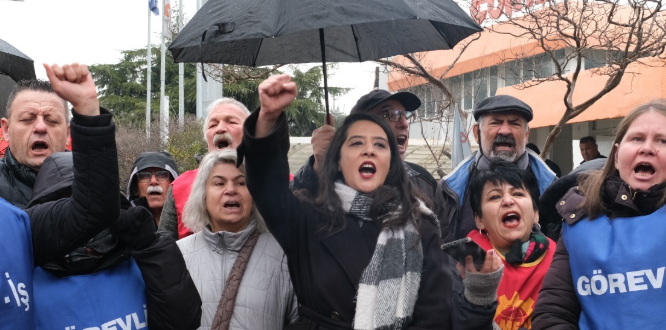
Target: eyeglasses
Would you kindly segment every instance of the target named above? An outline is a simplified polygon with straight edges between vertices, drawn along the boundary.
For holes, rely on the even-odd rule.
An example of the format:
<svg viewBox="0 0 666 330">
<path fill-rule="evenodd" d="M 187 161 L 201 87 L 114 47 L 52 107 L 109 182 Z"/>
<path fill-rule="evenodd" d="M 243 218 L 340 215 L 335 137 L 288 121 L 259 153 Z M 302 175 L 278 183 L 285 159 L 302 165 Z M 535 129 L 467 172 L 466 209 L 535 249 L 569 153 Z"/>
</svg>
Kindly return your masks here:
<svg viewBox="0 0 666 330">
<path fill-rule="evenodd" d="M 388 118 L 388 120 L 394 122 L 398 122 L 403 115 L 408 120 L 414 115 L 411 111 L 409 112 L 401 110 L 385 110 L 387 111 L 383 111 L 382 115 L 384 118 Z"/>
<path fill-rule="evenodd" d="M 170 174 L 169 172 L 165 170 L 160 170 L 162 171 L 149 172 L 145 171 L 137 172 L 137 177 L 139 182 L 145 183 L 150 181 L 153 175 L 154 175 L 159 182 L 164 182 L 169 180 L 170 178 Z"/>
</svg>

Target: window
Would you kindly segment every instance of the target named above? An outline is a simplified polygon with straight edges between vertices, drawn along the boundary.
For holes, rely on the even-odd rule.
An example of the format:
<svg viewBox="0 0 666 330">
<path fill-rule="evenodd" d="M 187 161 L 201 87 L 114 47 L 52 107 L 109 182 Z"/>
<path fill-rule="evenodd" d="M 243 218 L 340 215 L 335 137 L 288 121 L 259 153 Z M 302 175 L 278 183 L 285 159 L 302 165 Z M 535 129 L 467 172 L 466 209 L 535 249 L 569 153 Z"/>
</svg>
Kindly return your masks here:
<svg viewBox="0 0 666 330">
<path fill-rule="evenodd" d="M 497 66 L 493 66 L 489 68 L 489 79 L 490 85 L 489 96 L 493 96 L 496 95 L 496 92 L 498 88 L 498 68 Z"/>
<path fill-rule="evenodd" d="M 553 63 L 549 54 L 544 53 L 533 57 L 533 62 L 534 66 L 533 71 L 534 75 L 534 79 L 537 79 L 549 77 L 553 75 L 554 71 L 553 67 Z"/>
<path fill-rule="evenodd" d="M 609 63 L 614 62 L 620 59 L 622 55 L 622 53 L 618 51 L 614 51 L 599 49 L 588 49 L 583 51 L 581 55 L 584 59 L 584 69 L 587 70 L 607 66 Z"/>
<path fill-rule="evenodd" d="M 522 78 L 522 60 L 516 60 L 505 63 L 505 72 L 504 74 L 505 86 L 510 86 L 520 84 L 522 81 L 521 76 Z"/>
<path fill-rule="evenodd" d="M 474 82 L 474 87 L 475 91 L 474 96 L 474 106 L 482 100 L 488 97 L 488 80 L 487 71 L 488 71 L 485 67 L 484 69 L 478 70 L 474 72 L 475 77 Z"/>
<path fill-rule="evenodd" d="M 474 91 L 473 82 L 474 82 L 473 78 L 472 73 L 467 73 L 463 75 L 463 109 L 471 109 L 473 106 L 473 101 Z"/>
</svg>

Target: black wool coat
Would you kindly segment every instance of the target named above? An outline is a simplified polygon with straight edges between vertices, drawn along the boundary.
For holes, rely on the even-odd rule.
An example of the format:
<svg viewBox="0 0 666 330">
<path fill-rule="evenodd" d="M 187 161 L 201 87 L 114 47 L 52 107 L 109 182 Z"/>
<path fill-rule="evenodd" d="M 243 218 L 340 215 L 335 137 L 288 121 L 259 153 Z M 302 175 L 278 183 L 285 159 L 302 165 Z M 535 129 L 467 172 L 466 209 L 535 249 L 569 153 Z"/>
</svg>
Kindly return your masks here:
<svg viewBox="0 0 666 330">
<path fill-rule="evenodd" d="M 268 227 L 287 255 L 290 273 L 300 306 L 301 322 L 292 325 L 287 329 L 350 329 L 355 313 L 355 298 L 360 278 L 373 253 L 379 231 L 373 222 L 361 229 L 356 218 L 347 217 L 345 228 L 331 232 L 323 229 L 327 221 L 328 214 L 311 203 L 295 197 L 289 188 L 289 169 L 287 157 L 289 139 L 285 115 L 281 115 L 273 131 L 267 137 L 256 139 L 254 133 L 259 111 L 255 111 L 245 122 L 243 143 L 239 148 L 239 159 L 245 156 L 248 186 L 256 204 Z M 419 291 L 413 315 L 413 321 L 408 329 L 451 329 L 452 276 L 446 270 L 446 260 L 439 247 L 440 241 L 436 229 L 430 222 L 423 220 L 420 224 L 421 238 L 424 254 L 423 269 Z"/>
</svg>

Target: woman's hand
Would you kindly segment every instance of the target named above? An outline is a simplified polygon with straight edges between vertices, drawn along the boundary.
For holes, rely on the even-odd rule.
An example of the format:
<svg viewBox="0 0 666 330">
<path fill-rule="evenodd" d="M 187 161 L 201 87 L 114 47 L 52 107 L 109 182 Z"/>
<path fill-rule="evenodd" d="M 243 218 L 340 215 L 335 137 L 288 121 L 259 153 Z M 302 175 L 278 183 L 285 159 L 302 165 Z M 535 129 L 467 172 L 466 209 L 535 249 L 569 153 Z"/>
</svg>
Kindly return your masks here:
<svg viewBox="0 0 666 330">
<path fill-rule="evenodd" d="M 475 267 L 471 256 L 467 256 L 465 262 L 466 264 L 464 268 L 457 262 L 458 271 L 463 279 L 464 291 L 465 298 L 473 304 L 481 306 L 489 306 L 497 300 L 497 289 L 502 278 L 503 272 L 503 264 L 501 259 L 495 250 L 493 249 L 487 251 L 481 270 L 477 271 Z"/>
<path fill-rule="evenodd" d="M 260 84 L 258 89 L 261 107 L 256 127 L 255 136 L 258 138 L 266 136 L 274 126 L 278 118 L 285 108 L 291 104 L 297 95 L 297 87 L 295 83 L 291 81 L 291 77 L 285 73 L 280 75 L 271 76 Z"/>
<path fill-rule="evenodd" d="M 466 256 L 465 260 L 466 264 L 464 268 L 459 262 L 456 266 L 460 275 L 464 280 L 467 272 L 471 273 L 475 273 L 477 272 L 485 274 L 494 272 L 501 268 L 502 264 L 501 258 L 499 257 L 494 249 L 491 249 L 486 252 L 484 262 L 480 271 L 478 271 L 474 265 L 472 256 Z"/>
</svg>

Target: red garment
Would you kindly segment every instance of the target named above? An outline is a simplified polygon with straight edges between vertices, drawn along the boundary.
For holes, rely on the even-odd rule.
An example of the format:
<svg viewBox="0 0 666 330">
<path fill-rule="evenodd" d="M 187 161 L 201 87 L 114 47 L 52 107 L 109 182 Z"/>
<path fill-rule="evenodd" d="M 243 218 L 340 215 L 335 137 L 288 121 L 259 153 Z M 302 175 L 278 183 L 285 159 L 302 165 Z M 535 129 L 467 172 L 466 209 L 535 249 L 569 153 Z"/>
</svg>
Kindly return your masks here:
<svg viewBox="0 0 666 330">
<path fill-rule="evenodd" d="M 494 319 L 494 323 L 502 330 L 514 330 L 523 327 L 529 329 L 532 327 L 531 318 L 537 297 L 548 269 L 551 265 L 556 246 L 552 240 L 548 239 L 550 243 L 548 249 L 541 258 L 534 262 L 515 266 L 510 264 L 505 261 L 504 256 L 495 249 L 502 259 L 504 264 L 504 272 L 497 291 L 498 303 Z M 478 231 L 474 230 L 467 235 L 486 251 L 493 247 L 487 235 L 482 235 Z"/>
<path fill-rule="evenodd" d="M 189 228 L 185 227 L 182 221 L 182 213 L 190 193 L 192 185 L 195 179 L 198 169 L 194 169 L 183 173 L 175 180 L 172 183 L 172 192 L 177 212 L 177 216 L 178 222 L 177 221 L 178 234 L 179 240 L 192 234 Z"/>
<path fill-rule="evenodd" d="M 172 183 L 172 192 L 174 199 L 177 215 L 178 222 L 177 227 L 179 240 L 194 233 L 189 228 L 185 227 L 182 221 L 182 213 L 190 193 L 192 185 L 196 177 L 198 169 L 194 169 L 183 173 L 175 180 Z M 290 181 L 293 180 L 293 174 L 290 174 Z"/>
<path fill-rule="evenodd" d="M 5 151 L 9 145 L 9 142 L 5 140 L 4 140 L 2 131 L 0 128 L 0 159 L 3 158 L 4 158 L 5 152 Z"/>
</svg>

